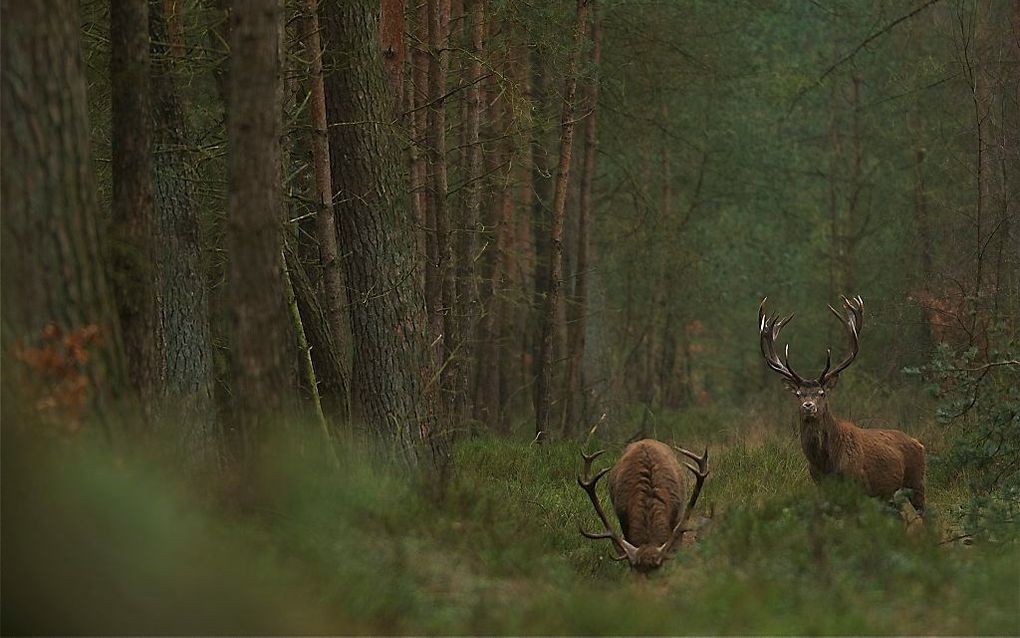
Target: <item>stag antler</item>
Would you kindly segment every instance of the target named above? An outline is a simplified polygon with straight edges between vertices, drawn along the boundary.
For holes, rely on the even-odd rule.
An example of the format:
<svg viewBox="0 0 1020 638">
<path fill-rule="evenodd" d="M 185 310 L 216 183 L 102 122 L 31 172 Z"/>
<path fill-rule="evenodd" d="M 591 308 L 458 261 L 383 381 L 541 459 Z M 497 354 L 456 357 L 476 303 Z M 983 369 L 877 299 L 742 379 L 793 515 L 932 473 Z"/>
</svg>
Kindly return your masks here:
<svg viewBox="0 0 1020 638">
<path fill-rule="evenodd" d="M 785 349 L 785 360 L 780 360 L 775 350 L 775 341 L 778 337 L 781 330 L 795 315 L 791 314 L 781 320 L 778 314 L 769 316 L 763 311 L 767 296 L 761 302 L 758 313 L 760 336 L 760 344 L 762 353 L 768 366 L 773 370 L 795 385 L 803 385 L 804 379 L 789 366 L 789 344 Z"/>
<path fill-rule="evenodd" d="M 592 462 L 599 456 L 604 453 L 604 449 L 590 454 L 581 453 L 584 460 L 584 478 L 577 476 L 577 482 L 588 495 L 604 527 L 604 531 L 600 533 L 594 533 L 588 532 L 579 526 L 579 530 L 582 535 L 591 539 L 611 539 L 618 550 L 624 553 L 611 557 L 617 561 L 627 559 L 632 563 L 635 561 L 638 549 L 615 532 L 609 522 L 596 491 L 596 486 L 599 479 L 609 472 L 611 468 L 605 468 L 597 472 L 594 476 L 590 476 Z"/>
<path fill-rule="evenodd" d="M 666 551 L 671 548 L 684 532 L 693 531 L 693 527 L 689 529 L 686 525 L 690 518 L 694 507 L 699 497 L 705 481 L 709 473 L 708 464 L 708 450 L 706 446 L 704 453 L 699 456 L 690 451 L 678 446 L 672 446 L 678 451 L 696 462 L 697 467 L 685 461 L 686 467 L 692 471 L 697 479 L 688 502 L 684 515 L 674 528 L 668 541 L 659 547 L 660 552 Z"/>
<path fill-rule="evenodd" d="M 850 343 L 850 353 L 830 373 L 831 361 L 831 348 L 827 350 L 827 358 L 825 368 L 817 380 L 819 386 L 824 386 L 826 382 L 835 377 L 854 361 L 859 351 L 859 335 L 863 322 L 863 299 L 859 296 L 849 299 L 843 295 L 842 302 L 847 311 L 847 315 L 845 317 L 829 304 L 830 310 L 840 321 L 846 329 Z"/>
</svg>

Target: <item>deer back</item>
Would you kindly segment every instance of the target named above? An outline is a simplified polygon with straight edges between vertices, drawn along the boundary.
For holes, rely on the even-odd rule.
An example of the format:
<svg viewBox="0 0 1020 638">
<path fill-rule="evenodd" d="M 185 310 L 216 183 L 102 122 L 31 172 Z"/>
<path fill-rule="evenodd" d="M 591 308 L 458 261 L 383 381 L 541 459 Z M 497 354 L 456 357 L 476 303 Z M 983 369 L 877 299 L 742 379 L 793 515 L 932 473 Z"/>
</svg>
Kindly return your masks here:
<svg viewBox="0 0 1020 638">
<path fill-rule="evenodd" d="M 629 444 L 609 475 L 609 486 L 610 496 L 625 538 L 635 546 L 660 545 L 670 539 L 673 528 L 683 517 L 688 488 L 686 474 L 673 449 L 661 442 L 649 438 Z"/>
</svg>

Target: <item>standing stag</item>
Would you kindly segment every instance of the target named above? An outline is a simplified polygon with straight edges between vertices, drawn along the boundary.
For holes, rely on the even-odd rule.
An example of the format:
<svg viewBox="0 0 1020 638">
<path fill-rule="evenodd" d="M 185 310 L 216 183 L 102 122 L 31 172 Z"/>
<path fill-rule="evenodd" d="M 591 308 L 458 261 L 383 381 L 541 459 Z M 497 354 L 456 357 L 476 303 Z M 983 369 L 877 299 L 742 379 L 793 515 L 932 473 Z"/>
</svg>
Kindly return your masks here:
<svg viewBox="0 0 1020 638">
<path fill-rule="evenodd" d="M 853 299 L 841 298 L 847 313 L 845 317 L 830 305 L 829 308 L 845 327 L 850 343 L 850 353 L 835 368 L 831 368 L 831 348 L 827 352 L 825 369 L 817 379 L 803 379 L 789 366 L 789 344 L 781 361 L 774 344 L 781 330 L 793 317 L 766 316 L 763 298 L 759 310 L 760 345 L 767 366 L 782 376 L 788 389 L 794 393 L 800 403 L 800 438 L 802 449 L 808 461 L 810 474 L 816 482 L 826 476 L 848 477 L 862 484 L 869 495 L 890 498 L 903 487 L 911 489 L 910 501 L 919 514 L 923 513 L 925 498 L 925 449 L 919 441 L 898 430 L 860 428 L 850 421 L 834 417 L 828 405 L 827 393 L 835 387 L 839 374 L 853 362 L 859 352 L 859 336 L 863 318 L 863 302 L 860 296 Z"/>
<path fill-rule="evenodd" d="M 708 450 L 700 456 L 681 448 L 676 449 L 698 465 L 685 464 L 697 478 L 686 505 L 684 499 L 688 490 L 687 478 L 672 448 L 657 440 L 645 439 L 630 444 L 613 468 L 604 468 L 591 477 L 591 463 L 605 451 L 582 455 L 584 462 L 584 476 L 577 479 L 579 484 L 587 493 L 605 529 L 599 533 L 591 533 L 581 529 L 582 535 L 594 539 L 611 539 L 619 553 L 613 560 L 628 560 L 631 567 L 642 575 L 660 567 L 686 531 L 693 531 L 687 525 L 708 473 Z M 609 472 L 609 492 L 622 532 L 622 537 L 614 531 L 603 509 L 596 491 L 597 481 Z"/>
</svg>

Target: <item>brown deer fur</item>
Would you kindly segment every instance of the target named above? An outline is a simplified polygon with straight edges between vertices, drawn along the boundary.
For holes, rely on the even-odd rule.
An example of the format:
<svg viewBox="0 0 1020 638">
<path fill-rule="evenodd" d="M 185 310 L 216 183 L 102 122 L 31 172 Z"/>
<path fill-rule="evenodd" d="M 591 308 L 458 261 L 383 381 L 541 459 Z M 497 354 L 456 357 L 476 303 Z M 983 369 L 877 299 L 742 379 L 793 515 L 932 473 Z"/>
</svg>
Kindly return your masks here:
<svg viewBox="0 0 1020 638">
<path fill-rule="evenodd" d="M 809 473 L 816 482 L 827 476 L 848 477 L 862 484 L 870 496 L 891 498 L 896 491 L 905 487 L 913 490 L 909 500 L 920 514 L 925 508 L 925 448 L 918 440 L 898 430 L 860 428 L 852 422 L 834 417 L 823 397 L 818 414 L 812 418 L 802 409 L 800 413 L 800 436 L 801 446 L 809 465 Z M 803 400 L 820 398 L 805 387 L 797 397 Z"/>
<path fill-rule="evenodd" d="M 608 476 L 610 497 L 621 526 L 624 538 L 638 548 L 640 558 L 669 540 L 675 527 L 680 521 L 685 511 L 688 484 L 685 469 L 677 459 L 674 449 L 659 441 L 645 438 L 629 445 Z"/>
<path fill-rule="evenodd" d="M 707 475 L 707 451 L 699 457 L 681 448 L 675 449 L 657 440 L 643 439 L 628 445 L 623 454 L 611 470 L 604 469 L 589 480 L 579 479 L 579 483 L 588 493 L 606 529 L 600 534 L 581 533 L 591 538 L 610 538 L 623 553 L 618 559 L 628 558 L 633 569 L 644 573 L 660 567 L 686 531 L 692 530 L 685 527 Z M 622 538 L 616 535 L 605 516 L 595 492 L 596 481 L 607 472 L 609 473 L 609 494 L 622 530 Z M 677 450 L 697 463 L 697 467 L 688 463 L 682 464 L 676 457 Z M 599 453 L 585 456 L 585 475 L 589 475 L 591 462 Z M 696 484 L 690 488 L 684 465 L 696 476 Z"/>
<path fill-rule="evenodd" d="M 762 353 L 768 366 L 783 377 L 789 390 L 794 393 L 800 403 L 799 424 L 801 446 L 807 460 L 811 477 L 817 482 L 828 476 L 847 477 L 861 484 L 869 495 L 890 498 L 901 488 L 910 488 L 909 500 L 919 513 L 923 513 L 925 502 L 925 448 L 919 441 L 898 430 L 860 428 L 850 421 L 836 418 L 831 412 L 826 394 L 834 388 L 841 372 L 853 362 L 859 350 L 859 333 L 863 320 L 863 302 L 860 297 L 850 299 L 844 298 L 842 303 L 848 314 L 844 316 L 830 306 L 830 310 L 842 321 L 849 337 L 851 351 L 844 360 L 831 370 L 831 351 L 828 356 L 825 369 L 817 379 L 803 379 L 789 366 L 788 345 L 784 359 L 778 356 L 775 349 L 775 341 L 780 331 L 793 317 L 765 316 L 763 300 L 759 310 L 759 324 Z"/>
</svg>

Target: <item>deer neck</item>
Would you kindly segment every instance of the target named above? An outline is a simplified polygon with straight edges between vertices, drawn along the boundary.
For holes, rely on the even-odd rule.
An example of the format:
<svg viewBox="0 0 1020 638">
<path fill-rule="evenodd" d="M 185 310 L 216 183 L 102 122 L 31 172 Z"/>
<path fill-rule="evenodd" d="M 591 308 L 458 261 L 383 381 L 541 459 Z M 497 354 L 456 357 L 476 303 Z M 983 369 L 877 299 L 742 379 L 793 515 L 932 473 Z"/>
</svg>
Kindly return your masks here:
<svg viewBox="0 0 1020 638">
<path fill-rule="evenodd" d="M 834 471 L 836 466 L 836 457 L 841 446 L 840 429 L 838 423 L 827 407 L 816 419 L 808 420 L 801 416 L 800 423 L 800 437 L 803 451 L 810 464 L 825 474 Z"/>
</svg>

